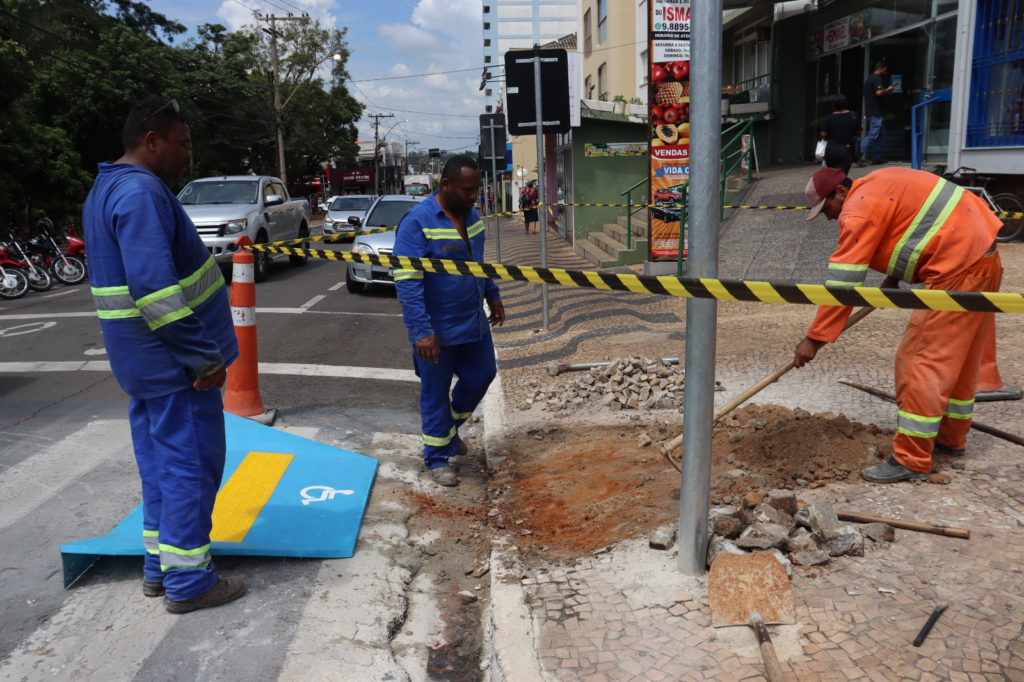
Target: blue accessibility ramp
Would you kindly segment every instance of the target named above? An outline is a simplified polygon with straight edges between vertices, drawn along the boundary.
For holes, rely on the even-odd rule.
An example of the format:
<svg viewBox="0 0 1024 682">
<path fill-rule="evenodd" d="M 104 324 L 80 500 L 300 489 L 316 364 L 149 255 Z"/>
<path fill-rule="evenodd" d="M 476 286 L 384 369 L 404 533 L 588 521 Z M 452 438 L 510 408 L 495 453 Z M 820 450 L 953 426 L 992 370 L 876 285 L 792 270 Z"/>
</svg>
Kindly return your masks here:
<svg viewBox="0 0 1024 682">
<path fill-rule="evenodd" d="M 214 508 L 211 553 L 215 556 L 235 555 L 322 558 L 349 558 L 353 554 L 378 464 L 375 459 L 303 438 L 225 413 L 227 448 L 225 474 Z M 145 555 L 142 539 L 143 520 L 141 503 L 106 536 L 66 544 L 61 547 L 64 583 L 66 589 L 102 556 Z"/>
</svg>

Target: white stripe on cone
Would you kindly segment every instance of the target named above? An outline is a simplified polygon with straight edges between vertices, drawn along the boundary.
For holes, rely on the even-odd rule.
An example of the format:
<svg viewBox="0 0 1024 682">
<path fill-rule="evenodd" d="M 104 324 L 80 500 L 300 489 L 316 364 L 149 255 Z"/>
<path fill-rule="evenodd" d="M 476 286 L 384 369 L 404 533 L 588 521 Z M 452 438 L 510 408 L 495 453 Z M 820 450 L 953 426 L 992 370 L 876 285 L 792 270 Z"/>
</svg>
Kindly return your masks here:
<svg viewBox="0 0 1024 682">
<path fill-rule="evenodd" d="M 255 326 L 255 307 L 253 306 L 248 307 L 236 306 L 232 306 L 232 315 L 234 326 Z"/>
<path fill-rule="evenodd" d="M 250 263 L 246 264 L 238 263 L 234 263 L 232 281 L 242 283 L 254 283 L 254 264 Z"/>
</svg>

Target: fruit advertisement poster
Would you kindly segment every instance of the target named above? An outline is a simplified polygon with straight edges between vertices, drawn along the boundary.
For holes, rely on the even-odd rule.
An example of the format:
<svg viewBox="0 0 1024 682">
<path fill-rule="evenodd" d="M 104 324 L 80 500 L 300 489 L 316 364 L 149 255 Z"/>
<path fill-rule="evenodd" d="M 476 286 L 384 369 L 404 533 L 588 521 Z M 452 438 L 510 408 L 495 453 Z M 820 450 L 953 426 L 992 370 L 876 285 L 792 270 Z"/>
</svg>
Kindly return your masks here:
<svg viewBox="0 0 1024 682">
<path fill-rule="evenodd" d="M 650 259 L 665 258 L 678 258 L 681 210 L 679 206 L 684 196 L 681 185 L 689 180 L 690 56 L 690 0 L 652 0 L 650 13 L 650 76 L 649 80 L 650 168 L 651 207 L 649 220 L 650 230 Z"/>
</svg>

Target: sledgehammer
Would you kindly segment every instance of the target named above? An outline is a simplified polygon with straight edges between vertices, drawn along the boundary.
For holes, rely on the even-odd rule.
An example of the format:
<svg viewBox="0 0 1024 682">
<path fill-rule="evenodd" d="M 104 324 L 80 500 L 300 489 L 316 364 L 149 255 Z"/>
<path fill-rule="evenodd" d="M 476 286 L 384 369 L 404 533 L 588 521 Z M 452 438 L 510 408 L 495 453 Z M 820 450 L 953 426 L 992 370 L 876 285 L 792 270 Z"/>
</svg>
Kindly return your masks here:
<svg viewBox="0 0 1024 682">
<path fill-rule="evenodd" d="M 794 360 L 789 360 L 788 362 L 780 366 L 770 374 L 743 392 L 731 401 L 716 411 L 713 416 L 713 424 L 733 411 L 743 403 L 773 383 L 794 368 Z M 660 446 L 661 453 L 676 469 L 681 471 L 679 465 L 670 457 L 670 453 L 682 444 L 683 436 L 682 434 Z M 843 329 L 844 332 L 869 315 L 876 308 L 870 307 L 864 307 L 852 314 Z"/>
</svg>

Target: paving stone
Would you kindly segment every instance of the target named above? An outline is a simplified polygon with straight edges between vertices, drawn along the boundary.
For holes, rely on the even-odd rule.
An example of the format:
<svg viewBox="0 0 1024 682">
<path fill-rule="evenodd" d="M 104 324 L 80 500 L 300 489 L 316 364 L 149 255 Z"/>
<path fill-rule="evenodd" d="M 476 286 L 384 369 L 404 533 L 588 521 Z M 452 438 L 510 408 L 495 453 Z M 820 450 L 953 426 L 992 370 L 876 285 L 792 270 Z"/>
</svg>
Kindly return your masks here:
<svg viewBox="0 0 1024 682">
<path fill-rule="evenodd" d="M 747 527 L 735 541 L 735 545 L 742 549 L 765 549 L 781 547 L 789 537 L 789 531 L 785 527 L 775 524 L 756 523 Z"/>
<path fill-rule="evenodd" d="M 881 523 L 864 524 L 861 528 L 862 534 L 867 537 L 876 542 L 892 542 L 896 540 L 895 530 L 887 524 Z"/>
<path fill-rule="evenodd" d="M 674 524 L 668 524 L 651 531 L 649 538 L 649 545 L 652 549 L 663 550 L 669 550 L 674 546 L 676 535 L 678 531 L 678 526 Z"/>
</svg>

